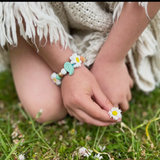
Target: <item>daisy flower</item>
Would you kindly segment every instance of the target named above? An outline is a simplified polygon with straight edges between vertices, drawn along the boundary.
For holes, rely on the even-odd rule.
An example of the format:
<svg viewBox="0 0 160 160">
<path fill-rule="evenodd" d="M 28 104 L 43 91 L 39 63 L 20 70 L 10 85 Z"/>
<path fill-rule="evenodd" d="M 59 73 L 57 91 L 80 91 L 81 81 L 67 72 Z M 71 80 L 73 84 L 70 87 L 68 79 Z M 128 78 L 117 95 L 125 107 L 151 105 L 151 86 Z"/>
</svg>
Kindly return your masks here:
<svg viewBox="0 0 160 160">
<path fill-rule="evenodd" d="M 79 149 L 79 152 L 80 156 L 89 157 L 91 155 L 92 151 L 93 150 L 88 150 L 84 147 L 83 147 Z"/>
<path fill-rule="evenodd" d="M 62 84 L 61 83 L 61 80 L 57 79 L 57 75 L 58 74 L 55 73 L 51 74 L 51 78 L 55 84 L 56 83 L 58 85 Z"/>
<path fill-rule="evenodd" d="M 82 66 L 81 65 L 82 61 L 80 60 L 80 56 L 77 55 L 77 53 L 75 53 L 71 56 L 70 57 L 71 62 L 69 63 L 74 64 L 74 68 Z"/>
<path fill-rule="evenodd" d="M 60 124 L 60 126 L 64 124 L 66 124 L 66 120 L 60 120 L 56 123 L 58 123 L 59 126 Z"/>
<path fill-rule="evenodd" d="M 19 156 L 19 160 L 25 160 L 25 158 L 23 154 L 20 154 Z"/>
<path fill-rule="evenodd" d="M 98 154 L 93 157 L 98 160 L 104 159 L 103 158 L 100 154 L 99 152 Z"/>
<path fill-rule="evenodd" d="M 113 119 L 118 120 L 119 118 L 123 118 L 122 117 L 121 111 L 122 112 L 119 108 L 115 107 L 114 106 L 111 110 L 111 111 L 108 112 L 110 116 L 110 118 L 113 117 Z"/>
<path fill-rule="evenodd" d="M 100 144 L 98 147 L 100 148 L 101 152 L 105 150 L 104 149 L 107 147 L 103 146 L 103 148 Z"/>
<path fill-rule="evenodd" d="M 13 142 L 14 144 L 18 144 L 19 142 L 19 140 L 18 139 L 14 139 Z"/>
<path fill-rule="evenodd" d="M 18 136 L 18 132 L 13 131 L 11 135 L 13 140 L 15 138 Z"/>
</svg>

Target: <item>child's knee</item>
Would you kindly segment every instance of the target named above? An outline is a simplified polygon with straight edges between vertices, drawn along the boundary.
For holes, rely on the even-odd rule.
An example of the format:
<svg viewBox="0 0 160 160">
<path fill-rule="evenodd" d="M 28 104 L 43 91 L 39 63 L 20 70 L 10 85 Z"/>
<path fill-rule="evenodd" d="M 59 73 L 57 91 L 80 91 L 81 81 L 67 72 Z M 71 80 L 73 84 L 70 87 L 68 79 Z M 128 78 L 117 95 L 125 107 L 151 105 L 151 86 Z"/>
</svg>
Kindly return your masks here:
<svg viewBox="0 0 160 160">
<path fill-rule="evenodd" d="M 51 121 L 55 122 L 62 119 L 67 115 L 67 111 L 64 106 L 62 100 L 58 99 L 54 98 L 56 99 L 53 98 L 53 100 L 48 101 L 41 99 L 36 100 L 34 99 L 35 100 L 30 100 L 25 104 L 23 104 L 23 105 L 25 109 L 33 119 L 35 119 L 37 114 L 38 114 L 38 113 L 42 108 L 42 112 L 39 118 L 35 120 L 38 121 L 36 122 L 42 123 L 46 122 Z"/>
<path fill-rule="evenodd" d="M 54 109 L 52 111 L 50 110 L 45 111 L 45 107 L 44 109 L 41 110 L 43 110 L 41 116 L 35 120 L 39 123 L 44 123 L 49 121 L 56 122 L 64 118 L 67 114 L 67 112 L 65 108 L 64 107 L 60 110 L 62 111 L 58 110 L 58 111 Z M 35 115 L 31 118 L 35 118 L 36 116 L 36 114 L 33 114 Z"/>
</svg>

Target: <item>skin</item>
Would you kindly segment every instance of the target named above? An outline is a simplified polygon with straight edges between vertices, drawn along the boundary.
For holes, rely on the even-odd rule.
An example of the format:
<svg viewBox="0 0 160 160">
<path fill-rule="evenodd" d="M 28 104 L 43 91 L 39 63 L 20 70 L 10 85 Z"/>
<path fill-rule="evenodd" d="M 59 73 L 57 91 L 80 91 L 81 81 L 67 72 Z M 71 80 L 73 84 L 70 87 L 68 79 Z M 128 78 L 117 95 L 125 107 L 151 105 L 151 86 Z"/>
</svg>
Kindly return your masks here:
<svg viewBox="0 0 160 160">
<path fill-rule="evenodd" d="M 48 41 L 45 47 L 39 47 L 39 53 L 36 53 L 34 46 L 30 46 L 22 37 L 18 35 L 19 42 L 18 46 L 14 48 L 10 48 L 10 58 L 12 71 L 16 89 L 19 97 L 26 111 L 34 118 L 40 109 L 44 109 L 40 118 L 36 120 L 41 123 L 52 120 L 56 121 L 61 119 L 65 117 L 68 112 L 79 120 L 86 123 L 99 126 L 106 126 L 117 121 L 110 118 L 107 112 L 113 107 L 107 98 L 100 89 L 99 86 L 91 72 L 85 67 L 83 65 L 79 68 L 77 68 L 73 76 L 67 75 L 63 78 L 62 83 L 62 88 L 53 83 L 50 77 L 53 72 L 58 72 L 63 68 L 63 64 L 67 61 L 69 61 L 69 56 L 74 53 L 68 48 L 65 50 L 61 51 L 61 45 L 57 44 L 52 47 Z M 38 37 L 37 40 L 38 43 Z"/>
<path fill-rule="evenodd" d="M 43 109 L 42 115 L 36 120 L 40 123 L 41 123 L 52 120 L 57 121 L 64 118 L 67 114 L 67 110 L 65 109 L 61 95 L 60 88 L 56 85 L 54 85 L 50 78 L 50 74 L 51 75 L 53 71 L 44 60 L 44 59 L 39 56 L 35 51 L 22 37 L 18 35 L 18 42 L 19 42 L 17 47 L 9 49 L 11 66 L 14 82 L 18 96 L 25 110 L 30 114 L 32 118 L 35 118 L 37 113 L 41 109 Z"/>
<path fill-rule="evenodd" d="M 43 47 L 39 47 L 39 52 L 37 53 L 34 45 L 30 45 L 18 34 L 18 47 L 9 49 L 10 55 L 11 66 L 16 89 L 20 100 L 22 103 L 26 111 L 34 118 L 39 110 L 43 109 L 42 115 L 37 121 L 41 123 L 52 120 L 56 121 L 64 118 L 68 113 L 81 121 L 86 123 L 98 126 L 107 126 L 117 121 L 110 118 L 107 112 L 115 105 L 120 105 L 123 110 L 128 110 L 128 102 L 131 98 L 130 88 L 133 86 L 133 82 L 129 76 L 128 72 L 124 63 L 124 58 L 129 49 L 138 37 L 145 28 L 149 22 L 143 8 L 136 9 L 136 7 L 131 8 L 131 10 L 127 9 L 126 4 L 119 19 L 113 27 L 109 36 L 98 55 L 94 64 L 90 71 L 82 65 L 81 67 L 77 68 L 72 76 L 68 75 L 63 76 L 61 88 L 54 84 L 50 78 L 50 75 L 54 72 L 58 73 L 63 68 L 63 64 L 68 61 L 73 52 L 68 48 L 62 51 L 59 42 L 52 47 L 49 42 Z M 127 15 L 133 13 L 133 10 L 135 14 L 130 15 L 133 21 L 126 19 Z M 132 26 L 136 20 L 138 14 L 138 25 Z M 37 35 L 36 39 L 37 45 L 39 40 Z M 134 27 L 140 28 L 138 32 Z M 105 74 L 102 73 L 101 67 L 103 67 L 103 71 Z M 126 27 L 125 34 L 124 33 L 124 27 Z M 151 8 L 156 6 L 154 3 Z M 152 12 L 149 11 L 150 17 Z M 141 21 L 146 22 L 144 25 Z M 128 37 L 131 32 L 132 36 Z M 119 37 L 123 37 L 123 39 L 119 39 Z M 137 5 L 134 2 L 132 4 Z M 98 79 L 100 75 L 101 79 Z M 156 15 L 155 9 L 154 12 Z M 112 47 L 114 43 L 114 47 Z"/>
<path fill-rule="evenodd" d="M 102 47 L 91 69 L 91 71 L 94 75 L 100 87 L 104 93 L 109 99 L 113 105 L 119 105 L 122 110 L 125 111 L 129 109 L 128 101 L 131 100 L 131 93 L 130 89 L 133 85 L 133 81 L 130 77 L 127 70 L 124 60 L 129 50 L 140 35 L 147 26 L 150 21 L 149 20 L 146 15 L 144 8 L 140 7 L 136 1 L 131 3 L 124 3 L 124 7 L 118 21 L 115 22 L 109 35 L 106 41 Z M 160 7 L 160 2 L 149 2 L 148 7 L 148 13 L 151 19 L 156 14 Z"/>
</svg>

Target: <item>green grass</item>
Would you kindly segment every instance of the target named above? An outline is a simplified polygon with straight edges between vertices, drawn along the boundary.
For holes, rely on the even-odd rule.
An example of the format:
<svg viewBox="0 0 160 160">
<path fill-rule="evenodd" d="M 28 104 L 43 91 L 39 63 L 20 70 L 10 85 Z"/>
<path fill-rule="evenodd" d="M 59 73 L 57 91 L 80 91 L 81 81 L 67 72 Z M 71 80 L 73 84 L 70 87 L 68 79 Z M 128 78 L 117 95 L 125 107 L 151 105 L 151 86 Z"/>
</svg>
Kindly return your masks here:
<svg viewBox="0 0 160 160">
<path fill-rule="evenodd" d="M 113 126 L 103 127 L 98 127 L 85 124 L 79 124 L 77 120 L 72 117 L 68 116 L 65 119 L 65 124 L 60 125 L 59 123 L 50 125 L 48 124 L 41 125 L 32 120 L 20 105 L 14 86 L 12 76 L 10 71 L 6 71 L 0 74 L 0 160 L 16 160 L 20 154 L 24 154 L 26 160 L 57 160 L 58 158 L 64 160 L 70 160 L 87 159 L 87 157 L 80 157 L 78 153 L 80 147 L 85 147 L 93 151 L 87 160 L 92 160 L 95 154 L 99 152 L 102 153 L 103 159 L 108 160 L 112 158 L 115 160 L 140 160 L 138 159 L 147 160 L 160 160 L 160 97 L 159 99 L 160 91 L 158 88 L 148 95 L 147 95 L 140 91 L 136 91 L 135 87 L 132 91 L 132 100 L 130 103 L 130 109 L 123 114 L 123 121 Z M 18 132 L 18 136 L 13 139 L 11 135 L 13 131 Z M 107 147 L 102 152 L 99 147 L 99 145 Z M 16 139 L 18 143 L 15 143 Z"/>
</svg>

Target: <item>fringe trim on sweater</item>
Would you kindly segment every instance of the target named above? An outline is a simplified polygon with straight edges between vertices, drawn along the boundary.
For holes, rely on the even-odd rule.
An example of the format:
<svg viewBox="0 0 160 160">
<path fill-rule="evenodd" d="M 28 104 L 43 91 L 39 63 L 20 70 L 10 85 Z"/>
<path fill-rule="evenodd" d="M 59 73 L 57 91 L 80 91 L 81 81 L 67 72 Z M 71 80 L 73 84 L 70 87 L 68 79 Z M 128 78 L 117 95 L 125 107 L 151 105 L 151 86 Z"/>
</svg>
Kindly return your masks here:
<svg viewBox="0 0 160 160">
<path fill-rule="evenodd" d="M 0 5 L 0 44 L 3 48 L 7 41 L 10 45 L 15 46 L 17 46 L 18 42 L 17 37 L 16 26 L 18 23 L 20 30 L 20 35 L 22 35 L 27 41 L 27 38 L 31 38 L 31 40 L 35 45 L 37 47 L 35 40 L 36 32 L 39 37 L 39 43 L 44 35 L 46 41 L 45 44 L 47 43 L 47 39 L 49 36 L 49 40 L 51 44 L 55 43 L 59 40 L 60 40 L 62 47 L 66 49 L 67 45 L 70 46 L 69 43 L 69 38 L 71 38 L 72 37 L 68 34 L 67 34 L 59 20 L 55 14 L 49 3 L 50 2 L 1 2 Z M 22 20 L 24 20 L 24 25 L 22 21 Z M 37 50 L 38 52 L 38 47 Z"/>
<path fill-rule="evenodd" d="M 113 13 L 113 21 L 118 20 L 119 17 L 122 11 L 124 4 L 124 2 L 116 2 L 115 6 L 116 6 Z M 148 2 L 138 2 L 139 5 L 145 9 L 146 15 L 148 18 L 149 19 L 151 20 L 148 14 L 147 8 Z M 130 2 L 129 2 L 127 3 L 132 3 Z"/>
</svg>

